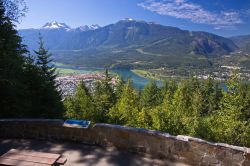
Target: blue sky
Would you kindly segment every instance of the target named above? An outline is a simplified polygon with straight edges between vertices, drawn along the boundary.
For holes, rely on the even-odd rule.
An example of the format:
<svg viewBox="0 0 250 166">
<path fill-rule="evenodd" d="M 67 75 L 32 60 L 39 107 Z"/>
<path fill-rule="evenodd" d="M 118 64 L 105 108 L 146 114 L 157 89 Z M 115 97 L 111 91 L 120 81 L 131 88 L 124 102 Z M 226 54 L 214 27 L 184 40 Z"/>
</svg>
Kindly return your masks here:
<svg viewBox="0 0 250 166">
<path fill-rule="evenodd" d="M 119 20 L 125 18 L 130 18 L 154 22 L 165 25 L 178 27 L 182 29 L 211 32 L 223 36 L 228 36 L 250 34 L 250 0 L 25 0 L 29 10 L 25 17 L 17 27 L 22 29 L 29 28 L 38 28 L 42 26 L 47 22 L 56 21 L 65 23 L 73 28 L 82 25 L 98 24 L 102 26 L 117 22 Z"/>
</svg>

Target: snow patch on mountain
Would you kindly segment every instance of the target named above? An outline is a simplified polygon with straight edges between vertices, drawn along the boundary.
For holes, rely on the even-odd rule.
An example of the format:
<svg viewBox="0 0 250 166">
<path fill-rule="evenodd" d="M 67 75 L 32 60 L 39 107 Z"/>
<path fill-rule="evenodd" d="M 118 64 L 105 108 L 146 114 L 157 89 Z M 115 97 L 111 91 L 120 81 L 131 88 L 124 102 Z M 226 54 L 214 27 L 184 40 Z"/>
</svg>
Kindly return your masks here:
<svg viewBox="0 0 250 166">
<path fill-rule="evenodd" d="M 138 23 L 142 23 L 153 24 L 155 24 L 151 22 L 147 22 L 143 20 L 139 20 L 131 18 L 123 18 L 125 19 L 121 19 L 121 20 L 117 22 L 129 22 Z"/>
<path fill-rule="evenodd" d="M 71 28 L 67 25 L 64 23 L 59 23 L 56 21 L 52 21 L 54 22 L 50 22 L 46 23 L 43 27 L 42 25 L 42 29 L 61 29 L 70 30 Z"/>
<path fill-rule="evenodd" d="M 93 24 L 91 25 L 87 25 L 81 26 L 76 29 L 78 29 L 82 31 L 84 31 L 95 30 L 100 28 L 102 27 L 97 24 Z"/>
<path fill-rule="evenodd" d="M 134 19 L 130 18 L 126 18 L 122 19 L 122 21 L 136 21 Z"/>
</svg>

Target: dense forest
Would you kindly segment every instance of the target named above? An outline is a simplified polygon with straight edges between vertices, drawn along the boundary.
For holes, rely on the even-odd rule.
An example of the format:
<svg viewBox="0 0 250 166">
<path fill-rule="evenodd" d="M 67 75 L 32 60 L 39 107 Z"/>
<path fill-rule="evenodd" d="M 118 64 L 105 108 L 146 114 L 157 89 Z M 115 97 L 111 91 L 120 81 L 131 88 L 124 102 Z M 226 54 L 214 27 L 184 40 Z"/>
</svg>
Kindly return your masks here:
<svg viewBox="0 0 250 166">
<path fill-rule="evenodd" d="M 111 123 L 143 128 L 159 130 L 175 135 L 180 134 L 193 136 L 203 138 L 207 140 L 232 144 L 250 147 L 250 83 L 241 81 L 236 73 L 232 74 L 231 78 L 227 81 L 223 87 L 211 77 L 206 80 L 200 80 L 192 78 L 180 81 L 169 80 L 165 81 L 162 87 L 158 87 L 154 81 L 150 83 L 141 91 L 135 89 L 132 85 L 132 80 L 122 81 L 115 85 L 110 83 L 110 77 L 107 70 L 105 71 L 106 78 L 97 82 L 92 91 L 86 88 L 83 82 L 78 86 L 75 96 L 67 97 L 62 103 L 60 92 L 57 91 L 57 85 L 55 81 L 56 74 L 54 66 L 50 66 L 51 56 L 45 47 L 41 37 L 38 39 L 40 47 L 35 51 L 36 57 L 31 57 L 29 52 L 22 43 L 22 39 L 18 34 L 15 28 L 14 22 L 17 22 L 22 12 L 12 1 L 6 0 L 0 0 L 0 110 L 0 118 L 50 118 L 83 119 L 89 120 L 94 123 L 99 122 Z"/>
<path fill-rule="evenodd" d="M 136 90 L 132 85 L 132 79 L 125 82 L 121 81 L 115 86 L 109 83 L 110 78 L 107 73 L 105 79 L 97 83 L 92 93 L 90 92 L 82 82 L 78 87 L 75 95 L 67 98 L 64 102 L 66 111 L 63 117 L 71 119 L 86 119 L 95 122 L 102 122 L 163 131 L 175 135 L 188 135 L 202 138 L 207 140 L 232 144 L 243 146 L 250 146 L 250 84 L 241 82 L 236 72 L 231 77 L 227 82 L 225 86 L 217 82 L 212 78 L 205 80 L 199 80 L 195 78 L 188 79 L 177 82 L 173 80 L 166 81 L 162 87 L 157 87 L 156 82 L 152 81 L 141 91 Z"/>
</svg>

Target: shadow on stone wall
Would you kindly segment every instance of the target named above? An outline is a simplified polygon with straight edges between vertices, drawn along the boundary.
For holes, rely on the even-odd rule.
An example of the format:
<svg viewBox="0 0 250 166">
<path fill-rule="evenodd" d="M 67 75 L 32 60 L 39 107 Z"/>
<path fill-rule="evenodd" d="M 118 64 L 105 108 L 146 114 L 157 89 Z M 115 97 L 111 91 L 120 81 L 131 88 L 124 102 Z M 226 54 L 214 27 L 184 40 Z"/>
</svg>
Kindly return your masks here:
<svg viewBox="0 0 250 166">
<path fill-rule="evenodd" d="M 234 146 L 226 144 L 208 142 L 201 139 L 185 136 L 172 136 L 166 133 L 152 130 L 141 129 L 116 125 L 104 124 L 98 123 L 89 128 L 83 128 L 67 127 L 63 126 L 64 120 L 34 119 L 2 119 L 0 122 L 0 138 L 28 138 L 35 139 L 58 140 L 63 140 L 95 145 L 110 146 L 114 146 L 120 149 L 140 153 L 146 153 L 159 158 L 166 158 L 171 160 L 184 162 L 188 164 L 197 165 L 241 165 L 250 166 L 250 148 Z"/>
</svg>

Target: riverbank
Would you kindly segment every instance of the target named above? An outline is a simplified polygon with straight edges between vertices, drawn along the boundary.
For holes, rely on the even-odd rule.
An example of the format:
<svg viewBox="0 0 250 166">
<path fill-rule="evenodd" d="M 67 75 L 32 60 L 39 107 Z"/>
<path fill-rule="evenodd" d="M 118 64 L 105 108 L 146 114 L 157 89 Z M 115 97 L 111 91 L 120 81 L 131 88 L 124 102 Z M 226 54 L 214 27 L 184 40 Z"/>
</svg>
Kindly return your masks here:
<svg viewBox="0 0 250 166">
<path fill-rule="evenodd" d="M 111 69 L 110 68 L 109 73 L 115 77 L 119 77 L 118 76 L 125 81 L 129 80 L 130 78 L 133 82 L 134 87 L 138 89 L 142 89 L 150 80 L 150 78 L 146 78 L 141 76 L 140 75 L 135 73 L 129 69 Z M 104 68 L 96 68 L 82 67 L 65 65 L 60 63 L 53 63 L 56 67 L 58 72 L 58 76 L 69 76 L 81 74 L 92 73 L 104 73 Z"/>
<path fill-rule="evenodd" d="M 133 73 L 142 77 L 152 80 L 156 80 L 157 81 L 165 79 L 160 75 L 155 73 L 153 73 L 147 70 L 135 69 L 131 70 Z"/>
</svg>

